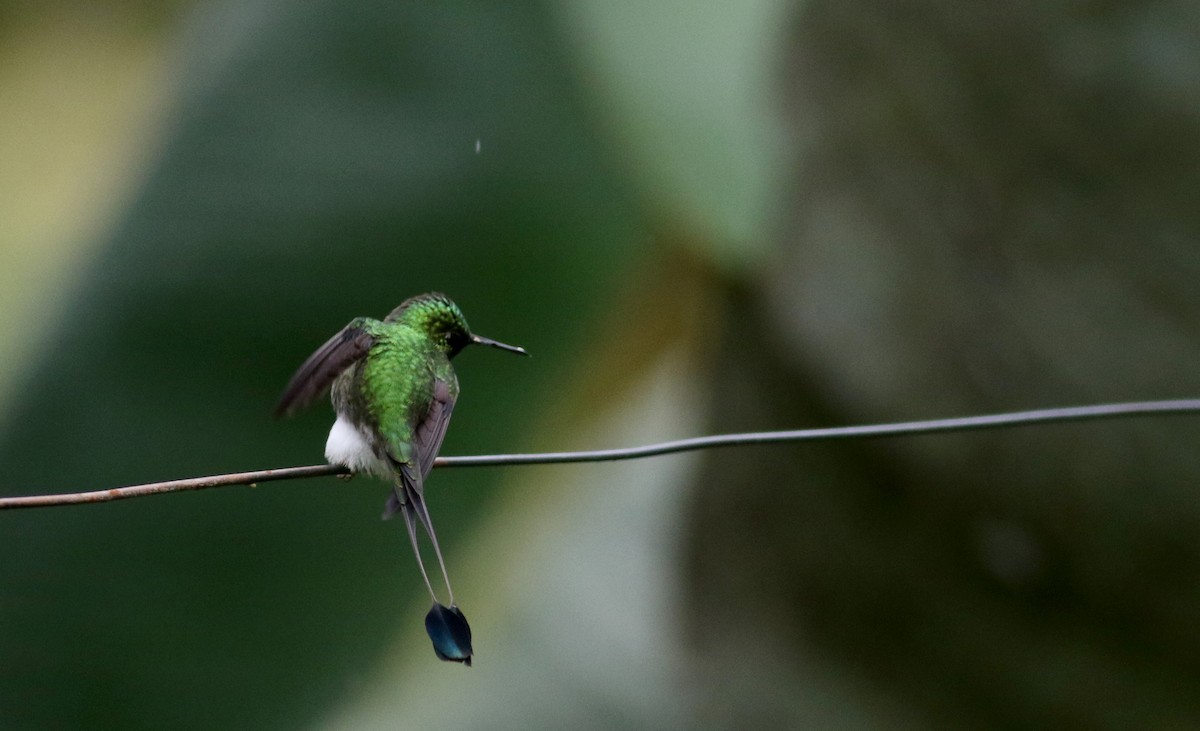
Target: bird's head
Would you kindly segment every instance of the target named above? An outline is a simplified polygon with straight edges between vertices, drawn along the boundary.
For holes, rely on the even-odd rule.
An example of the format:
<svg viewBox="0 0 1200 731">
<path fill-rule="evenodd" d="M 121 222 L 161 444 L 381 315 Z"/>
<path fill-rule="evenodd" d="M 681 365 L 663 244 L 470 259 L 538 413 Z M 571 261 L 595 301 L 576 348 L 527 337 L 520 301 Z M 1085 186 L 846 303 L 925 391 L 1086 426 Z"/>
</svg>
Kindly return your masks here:
<svg viewBox="0 0 1200 731">
<path fill-rule="evenodd" d="M 501 343 L 472 333 L 460 308 L 444 294 L 434 292 L 411 297 L 396 308 L 387 316 L 385 322 L 402 322 L 426 334 L 451 359 L 469 344 L 485 345 L 525 355 L 529 354 L 522 348 Z"/>
</svg>

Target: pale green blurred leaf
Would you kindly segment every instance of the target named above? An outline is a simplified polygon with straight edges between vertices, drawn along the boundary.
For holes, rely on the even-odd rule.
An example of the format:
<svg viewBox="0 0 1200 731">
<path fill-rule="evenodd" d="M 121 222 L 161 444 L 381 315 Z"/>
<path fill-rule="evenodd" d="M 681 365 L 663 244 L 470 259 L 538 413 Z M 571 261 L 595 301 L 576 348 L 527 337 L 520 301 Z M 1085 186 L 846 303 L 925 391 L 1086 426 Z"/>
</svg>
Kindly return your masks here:
<svg viewBox="0 0 1200 731">
<path fill-rule="evenodd" d="M 650 3 L 567 0 L 560 5 L 568 27 L 578 41 L 577 52 L 589 81 L 595 86 L 593 104 L 599 117 L 620 144 L 623 164 L 657 212 L 695 237 L 704 254 L 740 273 L 749 270 L 767 253 L 778 201 L 786 149 L 778 101 L 780 55 L 792 3 L 781 0 L 753 0 L 738 2 L 671 0 Z"/>
</svg>

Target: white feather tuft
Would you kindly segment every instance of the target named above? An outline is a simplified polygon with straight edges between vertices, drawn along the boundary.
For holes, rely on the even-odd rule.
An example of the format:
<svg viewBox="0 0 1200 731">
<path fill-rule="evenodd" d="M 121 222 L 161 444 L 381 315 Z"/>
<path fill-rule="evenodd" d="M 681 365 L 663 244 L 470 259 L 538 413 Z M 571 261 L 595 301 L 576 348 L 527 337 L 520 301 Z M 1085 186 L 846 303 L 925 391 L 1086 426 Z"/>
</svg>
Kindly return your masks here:
<svg viewBox="0 0 1200 731">
<path fill-rule="evenodd" d="M 391 471 L 387 464 L 377 458 L 368 440 L 355 425 L 339 415 L 330 431 L 325 448 L 326 459 L 331 464 L 347 466 L 352 472 L 363 472 L 386 478 L 390 476 Z"/>
</svg>

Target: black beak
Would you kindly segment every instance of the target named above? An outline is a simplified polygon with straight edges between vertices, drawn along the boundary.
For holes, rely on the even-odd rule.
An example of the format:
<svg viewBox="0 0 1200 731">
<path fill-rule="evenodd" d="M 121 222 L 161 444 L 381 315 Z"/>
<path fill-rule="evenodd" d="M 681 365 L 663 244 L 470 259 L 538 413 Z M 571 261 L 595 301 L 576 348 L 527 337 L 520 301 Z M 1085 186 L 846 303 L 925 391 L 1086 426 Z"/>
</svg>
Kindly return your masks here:
<svg viewBox="0 0 1200 731">
<path fill-rule="evenodd" d="M 487 338 L 473 334 L 470 339 L 472 344 L 484 345 L 528 356 L 527 351 L 521 347 L 509 345 Z"/>
</svg>

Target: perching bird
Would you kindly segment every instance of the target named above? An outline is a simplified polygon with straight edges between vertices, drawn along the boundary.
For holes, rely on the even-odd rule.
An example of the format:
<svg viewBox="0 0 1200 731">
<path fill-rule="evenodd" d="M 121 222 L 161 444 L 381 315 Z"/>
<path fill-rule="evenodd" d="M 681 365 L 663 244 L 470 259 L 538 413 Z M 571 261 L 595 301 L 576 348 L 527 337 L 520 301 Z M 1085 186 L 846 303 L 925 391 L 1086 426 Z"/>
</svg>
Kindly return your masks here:
<svg viewBox="0 0 1200 731">
<path fill-rule="evenodd" d="M 525 350 L 472 334 L 459 307 L 442 293 L 428 293 L 407 299 L 382 321 L 358 317 L 311 355 L 296 372 L 276 405 L 276 415 L 289 414 L 309 404 L 329 386 L 337 418 L 329 434 L 324 454 L 330 463 L 391 481 L 394 486 L 383 513 L 385 519 L 401 511 L 425 584 L 436 602 L 425 622 L 439 658 L 471 664 L 470 630 L 457 607 L 423 494 L 424 482 L 440 449 L 460 388 L 450 360 L 468 345 L 478 343 L 526 355 Z M 416 525 L 422 523 L 434 548 L 449 596 L 450 608 L 441 607 L 427 575 L 419 550 Z"/>
</svg>

